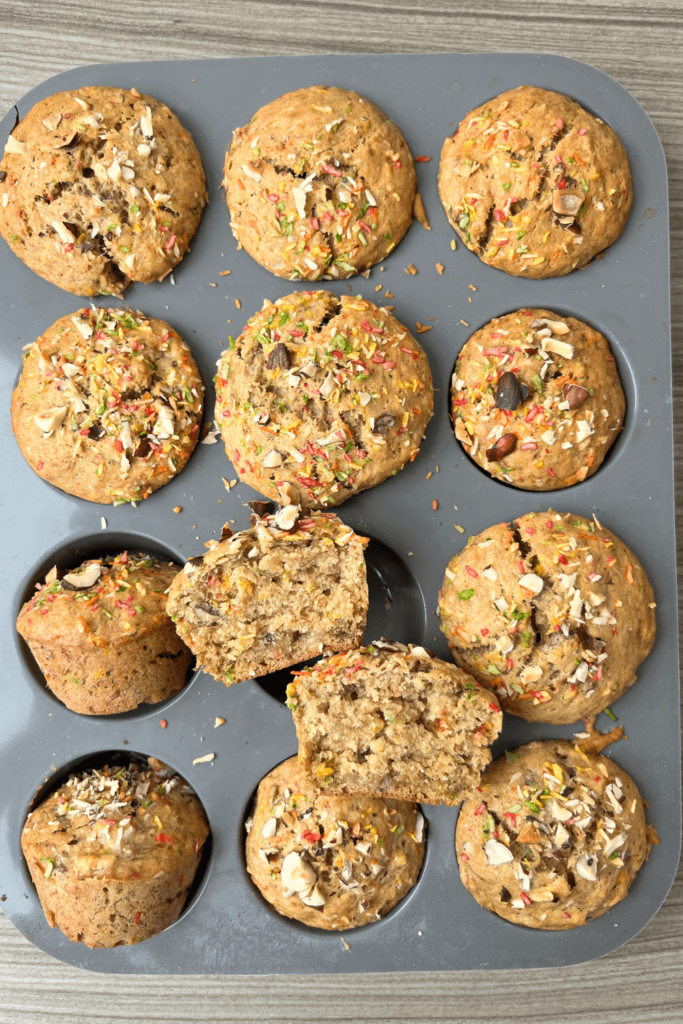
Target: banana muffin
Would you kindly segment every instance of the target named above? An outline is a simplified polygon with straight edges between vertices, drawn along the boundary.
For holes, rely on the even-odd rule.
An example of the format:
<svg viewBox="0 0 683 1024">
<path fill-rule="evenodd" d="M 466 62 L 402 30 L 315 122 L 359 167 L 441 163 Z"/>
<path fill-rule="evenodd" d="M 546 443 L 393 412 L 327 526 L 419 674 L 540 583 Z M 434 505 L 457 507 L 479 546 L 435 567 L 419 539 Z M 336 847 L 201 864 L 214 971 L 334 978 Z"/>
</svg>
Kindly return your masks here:
<svg viewBox="0 0 683 1024">
<path fill-rule="evenodd" d="M 295 755 L 274 769 L 259 783 L 252 814 L 247 823 L 246 860 L 248 872 L 265 899 L 283 916 L 296 919 L 307 925 L 328 930 L 352 929 L 382 918 L 415 886 L 424 858 L 424 817 L 415 803 L 362 796 L 335 796 L 317 791 L 306 778 Z"/>
<path fill-rule="evenodd" d="M 207 198 L 205 177 L 200 157 L 191 136 L 165 104 L 136 91 L 88 85 L 74 91 L 57 93 L 36 103 L 7 139 L 0 167 L 0 233 L 17 256 L 42 278 L 75 295 L 121 294 L 131 282 L 149 283 L 164 278 L 182 259 L 199 224 Z"/>
<path fill-rule="evenodd" d="M 468 113 L 443 146 L 439 170 L 439 193 L 450 223 L 463 242 L 487 264 L 519 277 L 546 278 L 564 275 L 591 262 L 594 257 L 616 241 L 624 229 L 632 203 L 631 171 L 626 153 L 614 130 L 567 96 L 533 86 L 522 86 L 500 95 Z"/>
<path fill-rule="evenodd" d="M 468 544 L 448 564 L 439 598 L 440 623 L 456 663 L 497 694 L 503 710 L 531 721 L 569 723 L 601 713 L 636 681 L 636 670 L 649 652 L 656 637 L 653 590 L 637 558 L 608 528 L 580 516 L 551 511 L 527 514 L 509 523 L 498 524 L 469 539 Z"/>
<path fill-rule="evenodd" d="M 73 711 L 83 714 L 107 715 L 132 710 L 142 703 L 157 703 L 183 688 L 193 655 L 177 634 L 167 611 L 167 591 L 178 571 L 178 565 L 168 562 L 163 563 L 148 555 L 124 552 L 112 558 L 89 559 L 69 572 L 55 566 L 28 602 L 23 605 L 15 627 L 28 644 L 52 692 Z"/>
<path fill-rule="evenodd" d="M 334 655 L 296 673 L 287 690 L 288 705 L 293 712 L 302 768 L 309 783 L 335 794 L 359 794 L 454 806 L 476 789 L 480 773 L 491 759 L 490 747 L 502 727 L 502 714 L 497 700 L 467 673 L 437 658 L 422 647 L 376 640 L 371 646 Z"/>
<path fill-rule="evenodd" d="M 132 762 L 74 774 L 29 814 L 21 836 L 22 849 L 50 928 L 57 927 L 72 941 L 79 941 L 91 948 L 106 948 L 137 943 L 154 936 L 174 922 L 181 913 L 197 870 L 209 829 L 202 804 L 189 784 L 163 763 L 150 756 L 147 766 Z"/>
<path fill-rule="evenodd" d="M 627 894 L 652 845 L 660 842 L 654 829 L 645 822 L 644 802 L 631 778 L 610 759 L 561 739 L 529 743 L 497 759 L 483 772 L 479 792 L 463 803 L 456 828 L 456 845 L 461 881 L 481 906 L 513 923 L 541 929 L 564 930 L 579 927 L 607 912 Z"/>
<path fill-rule="evenodd" d="M 556 490 L 583 481 L 597 471 L 623 426 L 625 399 L 616 364 L 605 337 L 585 323 L 541 309 L 523 309 L 490 321 L 466 342 L 458 357 L 452 381 L 451 408 L 456 437 L 475 462 L 497 479 L 527 490 Z"/>
<path fill-rule="evenodd" d="M 433 413 L 432 379 L 427 356 L 420 345 L 388 311 L 358 297 L 321 292 L 296 292 L 273 303 L 267 301 L 221 358 L 216 379 L 216 416 L 228 454 L 241 480 L 278 503 L 317 507 L 333 506 L 395 474 L 417 456 L 424 431 Z"/>
<path fill-rule="evenodd" d="M 410 226 L 416 182 L 413 160 L 401 131 L 373 103 L 354 92 L 334 87 L 315 86 L 290 92 L 259 109 L 246 126 L 236 130 L 225 160 L 224 180 L 232 230 L 240 245 L 260 264 L 281 278 L 305 281 L 348 278 L 383 260 L 396 246 Z"/>
<path fill-rule="evenodd" d="M 189 347 L 166 322 L 119 309 L 81 309 L 77 314 L 64 316 L 47 329 L 28 350 L 17 387 L 12 395 L 12 427 L 25 460 L 43 479 L 66 492 L 89 501 L 115 505 L 142 500 L 176 476 L 186 464 L 199 439 L 204 401 L 204 386 Z"/>
<path fill-rule="evenodd" d="M 233 534 L 226 523 L 223 539 L 202 557 L 191 558 L 172 583 L 168 598 L 168 611 L 182 640 L 187 643 L 206 672 L 228 685 L 260 676 L 361 642 L 368 608 L 368 589 L 363 549 L 369 541 L 346 526 L 333 513 L 302 513 L 298 506 L 288 505 L 274 514 L 254 515 L 252 528 Z"/>
</svg>

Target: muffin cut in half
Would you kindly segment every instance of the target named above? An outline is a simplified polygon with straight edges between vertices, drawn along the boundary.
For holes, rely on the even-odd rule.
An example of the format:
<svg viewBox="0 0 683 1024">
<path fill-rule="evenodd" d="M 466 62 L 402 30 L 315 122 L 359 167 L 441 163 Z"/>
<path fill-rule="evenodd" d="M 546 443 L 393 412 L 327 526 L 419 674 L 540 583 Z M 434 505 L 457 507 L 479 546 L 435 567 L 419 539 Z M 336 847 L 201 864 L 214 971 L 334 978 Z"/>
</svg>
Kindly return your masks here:
<svg viewBox="0 0 683 1024">
<path fill-rule="evenodd" d="M 422 647 L 377 641 L 368 647 L 347 651 L 294 674 L 296 679 L 287 687 L 288 705 L 293 712 L 299 745 L 299 757 L 306 776 L 312 783 L 332 793 L 376 796 L 454 806 L 474 791 L 481 772 L 491 759 L 490 746 L 502 727 L 502 714 L 496 699 L 465 672 L 437 658 Z"/>
<path fill-rule="evenodd" d="M 204 670 L 226 685 L 257 677 L 361 641 L 369 602 L 364 552 L 368 539 L 357 535 L 332 513 L 302 513 L 298 506 L 288 505 L 274 514 L 254 515 L 252 528 L 233 534 L 226 524 L 222 538 L 206 555 L 190 559 L 172 583 L 168 598 L 168 610 L 183 641 L 187 643 Z M 254 501 L 251 505 L 265 511 L 269 504 Z"/>
<path fill-rule="evenodd" d="M 38 805 L 28 816 L 21 835 L 21 847 L 50 927 L 58 927 L 70 941 L 79 941 L 91 948 L 106 948 L 137 943 L 156 935 L 175 921 L 183 909 L 210 831 L 202 805 L 192 788 L 169 767 L 152 757 L 148 767 L 132 762 L 75 774 Z"/>
<path fill-rule="evenodd" d="M 313 927 L 329 930 L 352 929 L 382 918 L 407 894 L 417 881 L 424 857 L 425 820 L 416 803 L 363 796 L 338 796 L 318 791 L 304 775 L 296 755 L 272 770 L 259 784 L 251 817 L 247 821 L 246 860 L 248 873 L 266 900 L 281 914 Z"/>
<path fill-rule="evenodd" d="M 439 597 L 440 622 L 456 663 L 497 694 L 503 710 L 531 721 L 569 723 L 600 713 L 636 681 L 636 670 L 653 646 L 656 626 L 652 588 L 640 563 L 623 542 L 601 524 L 570 513 L 562 515 L 550 510 L 544 513 L 529 513 L 510 523 L 500 523 L 469 539 L 467 546 L 450 560 Z"/>
<path fill-rule="evenodd" d="M 660 841 L 655 830 L 645 822 L 644 802 L 631 778 L 609 758 L 561 739 L 529 743 L 497 759 L 483 773 L 479 792 L 462 805 L 456 829 L 456 847 L 462 883 L 482 906 L 512 923 L 548 930 L 572 929 L 604 914 L 626 896 L 650 849 Z"/>
<path fill-rule="evenodd" d="M 192 656 L 186 644 L 179 638 L 166 609 L 166 591 L 179 570 L 177 564 L 163 563 L 148 555 L 123 553 L 112 558 L 90 559 L 67 573 L 55 566 L 21 610 L 17 620 L 17 630 L 27 642 L 52 692 L 70 709 L 81 714 L 113 714 L 131 710 L 143 703 L 158 703 L 184 687 Z"/>
</svg>

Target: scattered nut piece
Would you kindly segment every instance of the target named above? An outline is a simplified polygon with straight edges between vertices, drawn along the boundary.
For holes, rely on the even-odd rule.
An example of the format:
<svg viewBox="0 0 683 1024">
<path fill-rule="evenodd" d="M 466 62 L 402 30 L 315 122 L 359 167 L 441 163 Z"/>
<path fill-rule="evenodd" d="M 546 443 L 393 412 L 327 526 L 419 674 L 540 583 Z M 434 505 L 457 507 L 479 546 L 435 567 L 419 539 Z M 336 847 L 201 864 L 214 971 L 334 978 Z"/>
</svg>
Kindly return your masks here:
<svg viewBox="0 0 683 1024">
<path fill-rule="evenodd" d="M 215 758 L 215 753 L 210 753 L 203 756 L 197 758 L 192 761 L 193 765 L 210 762 Z"/>
</svg>

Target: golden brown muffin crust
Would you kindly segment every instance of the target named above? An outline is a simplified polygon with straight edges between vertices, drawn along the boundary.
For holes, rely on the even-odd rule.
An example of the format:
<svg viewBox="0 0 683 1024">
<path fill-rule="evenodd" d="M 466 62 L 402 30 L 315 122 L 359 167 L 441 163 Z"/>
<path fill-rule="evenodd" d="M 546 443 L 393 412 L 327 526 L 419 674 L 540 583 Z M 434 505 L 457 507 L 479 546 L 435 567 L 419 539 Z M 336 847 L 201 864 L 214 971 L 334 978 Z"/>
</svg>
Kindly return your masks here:
<svg viewBox="0 0 683 1024">
<path fill-rule="evenodd" d="M 566 487 L 590 477 L 597 471 L 622 428 L 625 411 L 625 399 L 616 364 L 607 341 L 597 330 L 572 317 L 564 317 L 547 310 L 532 308 L 497 317 L 472 335 L 459 353 L 452 381 L 451 406 L 456 436 L 467 453 L 492 476 L 524 489 L 546 491 Z"/>
<path fill-rule="evenodd" d="M 348 278 L 386 258 L 409 228 L 416 182 L 413 160 L 401 131 L 373 103 L 354 92 L 333 87 L 314 86 L 289 93 L 259 109 L 247 126 L 237 129 L 225 161 L 225 186 L 233 234 L 252 257 L 281 278 L 310 281 Z"/>
<path fill-rule="evenodd" d="M 444 140 L 439 171 L 439 192 L 450 223 L 465 244 L 487 264 L 519 277 L 546 278 L 564 275 L 587 264 L 617 239 L 625 227 L 632 201 L 631 174 L 627 155 L 614 131 L 567 96 L 532 86 L 521 86 L 491 100 L 467 114 L 452 137 Z"/>
<path fill-rule="evenodd" d="M 550 510 L 543 513 L 529 513 L 511 523 L 500 523 L 471 538 L 466 547 L 449 561 L 439 598 L 440 622 L 456 663 L 497 694 L 503 710 L 531 721 L 570 723 L 601 712 L 636 681 L 635 670 L 651 649 L 655 636 L 654 591 L 635 555 L 609 530 L 597 522 L 569 513 L 562 515 Z"/>
<path fill-rule="evenodd" d="M 395 474 L 416 457 L 426 426 L 433 413 L 432 380 L 426 353 L 405 327 L 388 312 L 361 298 L 318 291 L 293 293 L 273 303 L 266 301 L 219 363 L 216 381 L 216 421 L 220 426 L 227 453 L 241 479 L 266 496 L 283 504 L 300 503 L 305 507 L 333 506 Z"/>
<path fill-rule="evenodd" d="M 292 757 L 271 771 L 259 784 L 246 840 L 247 870 L 264 897 L 279 913 L 317 928 L 342 930 L 357 927 L 382 918 L 408 893 L 418 879 L 424 856 L 424 819 L 416 804 L 361 796 L 337 796 L 318 792 L 306 781 L 296 757 Z"/>
<path fill-rule="evenodd" d="M 70 940 L 81 941 L 90 948 L 132 944 L 150 937 L 169 926 L 180 914 L 196 871 L 209 830 L 203 807 L 191 787 L 162 762 L 149 757 L 149 768 L 132 762 L 128 767 L 119 765 L 73 775 L 30 813 L 21 835 L 22 848 L 50 927 L 58 926 Z"/>
<path fill-rule="evenodd" d="M 166 322 L 119 309 L 86 309 L 63 317 L 46 330 L 29 349 L 12 400 L 12 427 L 26 461 L 42 478 L 66 492 L 90 501 L 114 505 L 144 499 L 175 476 L 186 464 L 199 438 L 204 402 L 204 386 L 187 343 Z"/>
<path fill-rule="evenodd" d="M 168 274 L 182 259 L 197 228 L 206 199 L 206 182 L 201 160 L 191 136 L 165 104 L 136 91 L 88 85 L 75 91 L 58 93 L 38 102 L 10 134 L 0 166 L 0 232 L 17 256 L 44 279 L 76 295 L 119 294 L 133 281 L 149 283 Z"/>
<path fill-rule="evenodd" d="M 514 923 L 542 929 L 561 930 L 578 927 L 601 915 L 625 897 L 657 836 L 653 829 L 646 824 L 642 798 L 630 777 L 606 756 L 584 752 L 581 747 L 560 739 L 530 743 L 495 760 L 483 774 L 479 793 L 464 803 L 457 822 L 456 846 L 462 883 L 483 907 Z"/>
<path fill-rule="evenodd" d="M 157 703 L 183 687 L 192 654 L 176 633 L 167 611 L 166 593 L 179 569 L 174 563 L 162 563 L 147 555 L 123 553 L 112 558 L 90 559 L 68 572 L 54 567 L 30 600 L 23 605 L 17 620 L 17 630 L 28 643 L 52 691 L 72 710 L 84 714 L 112 714 L 133 709 L 143 702 Z"/>
</svg>

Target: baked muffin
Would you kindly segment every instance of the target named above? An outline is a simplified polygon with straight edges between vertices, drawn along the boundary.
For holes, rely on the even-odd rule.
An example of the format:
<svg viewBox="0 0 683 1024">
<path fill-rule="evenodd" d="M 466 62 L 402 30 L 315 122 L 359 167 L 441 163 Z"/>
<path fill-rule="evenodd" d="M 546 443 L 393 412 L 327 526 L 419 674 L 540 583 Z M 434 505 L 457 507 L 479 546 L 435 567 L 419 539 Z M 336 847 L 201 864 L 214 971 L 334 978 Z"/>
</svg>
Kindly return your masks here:
<svg viewBox="0 0 683 1024">
<path fill-rule="evenodd" d="M 480 905 L 513 923 L 552 931 L 576 928 L 607 912 L 627 894 L 652 845 L 659 842 L 655 830 L 645 822 L 643 801 L 632 779 L 609 758 L 584 750 L 563 739 L 529 743 L 497 759 L 483 772 L 479 792 L 463 803 L 457 823 L 456 846 L 461 880 Z"/>
<path fill-rule="evenodd" d="M 332 87 L 314 86 L 289 93 L 260 108 L 247 125 L 236 130 L 225 161 L 224 180 L 232 230 L 240 245 L 260 264 L 281 278 L 306 281 L 348 278 L 386 258 L 409 228 L 417 181 L 412 158 L 402 133 L 376 105 L 352 91 Z"/>
<path fill-rule="evenodd" d="M 111 558 L 89 559 L 73 570 L 65 571 L 55 566 L 20 612 L 16 624 L 18 632 L 26 640 L 52 692 L 73 711 L 83 714 L 107 715 L 132 710 L 142 703 L 157 703 L 183 688 L 192 656 L 186 644 L 179 638 L 167 611 L 167 591 L 179 569 L 171 562 L 160 562 L 148 555 L 123 553 Z"/>
<path fill-rule="evenodd" d="M 303 774 L 296 755 L 272 770 L 259 784 L 251 817 L 247 820 L 246 868 L 263 896 L 279 913 L 313 927 L 336 931 L 354 928 L 382 918 L 411 890 L 419 875 L 424 857 L 424 819 L 415 803 L 358 796 L 338 796 L 317 792 Z"/>
<path fill-rule="evenodd" d="M 533 86 L 522 86 L 500 95 L 467 114 L 454 133 L 444 141 L 439 170 L 439 193 L 450 223 L 463 242 L 487 264 L 513 275 L 534 278 L 557 277 L 586 266 L 594 257 L 616 241 L 624 229 L 632 202 L 631 174 L 627 155 L 615 131 L 567 96 Z"/>
<path fill-rule="evenodd" d="M 622 427 L 626 401 L 615 362 L 606 339 L 586 323 L 541 309 L 524 309 L 492 320 L 466 341 L 458 357 L 452 382 L 451 405 L 456 436 L 465 450 L 479 466 L 498 479 L 527 490 L 555 490 L 582 481 L 597 471 Z"/>
<path fill-rule="evenodd" d="M 197 869 L 209 830 L 203 806 L 188 783 L 152 756 L 148 767 L 132 762 L 74 774 L 29 814 L 21 836 L 22 849 L 50 928 L 57 926 L 70 941 L 79 941 L 91 948 L 108 948 L 141 942 L 163 931 L 180 916 Z"/>
<path fill-rule="evenodd" d="M 440 623 L 457 664 L 498 695 L 503 710 L 531 721 L 570 723 L 599 713 L 624 693 L 636 680 L 636 669 L 651 649 L 655 634 L 653 589 L 635 555 L 607 528 L 571 513 L 560 515 L 549 509 L 546 513 L 529 513 L 509 523 L 498 524 L 469 539 L 467 546 L 450 560 L 439 597 Z"/>
<path fill-rule="evenodd" d="M 227 523 L 222 537 L 205 556 L 190 559 L 173 581 L 168 598 L 168 611 L 182 640 L 190 646 L 204 670 L 229 686 L 361 642 L 368 608 L 368 589 L 363 549 L 368 542 L 330 513 L 302 513 L 292 504 L 274 514 L 254 515 L 252 528 L 233 534 Z"/>
<path fill-rule="evenodd" d="M 329 792 L 339 794 L 359 794 L 455 806 L 475 789 L 481 772 L 491 759 L 489 747 L 502 727 L 502 714 L 497 700 L 465 672 L 436 658 L 422 647 L 382 641 L 334 656 L 296 673 L 287 690 L 288 706 L 293 712 L 299 746 L 298 755 L 306 778 Z"/>
<path fill-rule="evenodd" d="M 197 228 L 206 200 L 206 181 L 200 157 L 191 136 L 165 104 L 136 91 L 88 85 L 75 91 L 57 93 L 36 103 L 7 139 L 0 167 L 0 233 L 18 257 L 44 279 L 76 295 L 121 294 L 130 283 L 162 280 L 182 259 Z"/>
<path fill-rule="evenodd" d="M 292 293 L 273 304 L 267 301 L 221 358 L 216 379 L 216 416 L 228 454 L 242 480 L 270 499 L 312 507 L 333 506 L 395 474 L 416 457 L 427 424 L 433 413 L 432 379 L 426 354 L 407 329 L 385 310 L 359 298 L 321 291 Z"/>
<path fill-rule="evenodd" d="M 59 319 L 40 336 L 26 354 L 21 376 L 12 398 L 12 426 L 25 460 L 43 479 L 66 492 L 89 501 L 114 505 L 141 500 L 176 476 L 186 464 L 199 438 L 204 402 L 204 386 L 189 347 L 166 322 L 118 309 L 86 309 Z"/>
</svg>

